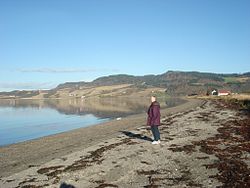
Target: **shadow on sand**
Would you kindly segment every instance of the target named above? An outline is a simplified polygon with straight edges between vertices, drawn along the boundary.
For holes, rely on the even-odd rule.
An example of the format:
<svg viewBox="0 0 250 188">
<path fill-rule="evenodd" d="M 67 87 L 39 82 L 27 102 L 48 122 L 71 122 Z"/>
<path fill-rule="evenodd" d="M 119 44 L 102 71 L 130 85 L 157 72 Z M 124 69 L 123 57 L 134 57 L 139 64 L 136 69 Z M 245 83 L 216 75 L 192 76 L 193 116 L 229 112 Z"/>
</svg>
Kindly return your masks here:
<svg viewBox="0 0 250 188">
<path fill-rule="evenodd" d="M 63 183 L 60 185 L 60 188 L 75 188 L 75 186 L 69 184 Z"/>
<path fill-rule="evenodd" d="M 139 139 L 152 142 L 153 141 L 150 137 L 141 135 L 142 134 L 136 134 L 132 132 L 126 131 L 122 131 L 120 132 L 127 136 L 131 138 Z"/>
</svg>

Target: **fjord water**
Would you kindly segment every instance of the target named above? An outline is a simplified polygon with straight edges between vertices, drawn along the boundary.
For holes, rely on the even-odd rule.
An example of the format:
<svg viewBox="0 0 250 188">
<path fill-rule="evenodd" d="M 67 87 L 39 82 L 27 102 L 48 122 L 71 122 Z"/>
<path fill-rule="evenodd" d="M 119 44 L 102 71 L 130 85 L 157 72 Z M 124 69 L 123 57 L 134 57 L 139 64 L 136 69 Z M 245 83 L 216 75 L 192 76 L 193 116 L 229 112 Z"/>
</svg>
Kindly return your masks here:
<svg viewBox="0 0 250 188">
<path fill-rule="evenodd" d="M 87 114 L 82 116 L 72 115 L 64 115 L 60 113 L 54 109 L 46 108 L 37 109 L 31 108 L 20 108 L 7 107 L 3 108 L 0 108 L 0 119 L 1 123 L 0 128 L 0 145 L 5 145 L 19 142 L 41 137 L 66 131 L 82 127 L 104 122 L 110 120 L 107 118 L 99 118 L 91 114 Z"/>
<path fill-rule="evenodd" d="M 83 127 L 85 127 L 101 123 L 106 122 L 119 117 L 124 117 L 132 114 L 145 113 L 148 105 L 148 100 L 113 99 L 109 99 L 104 99 L 80 100 L 79 99 L 61 100 L 0 100 L 0 146 L 16 143 L 63 132 Z M 183 102 L 182 100 L 170 99 L 169 100 L 161 102 L 163 108 L 177 105 Z"/>
</svg>

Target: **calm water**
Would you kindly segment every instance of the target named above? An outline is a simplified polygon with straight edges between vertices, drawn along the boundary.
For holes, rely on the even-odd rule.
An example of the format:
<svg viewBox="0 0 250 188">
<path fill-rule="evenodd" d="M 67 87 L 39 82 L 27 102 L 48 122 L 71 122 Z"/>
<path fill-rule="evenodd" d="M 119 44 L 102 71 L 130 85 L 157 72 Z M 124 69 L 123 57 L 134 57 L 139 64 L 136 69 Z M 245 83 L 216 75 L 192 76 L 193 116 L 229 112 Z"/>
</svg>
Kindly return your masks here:
<svg viewBox="0 0 250 188">
<path fill-rule="evenodd" d="M 141 113 L 146 111 L 148 105 L 148 101 L 123 99 L 107 99 L 85 100 L 79 100 L 74 99 L 70 100 L 0 100 L 0 146 L 16 143 L 54 134 L 72 130 L 77 128 L 89 126 L 104 122 L 120 117 L 124 117 L 133 114 Z M 177 99 L 171 99 L 166 101 L 165 100 L 161 102 L 161 107 L 169 107 L 177 105 L 184 101 Z"/>
</svg>

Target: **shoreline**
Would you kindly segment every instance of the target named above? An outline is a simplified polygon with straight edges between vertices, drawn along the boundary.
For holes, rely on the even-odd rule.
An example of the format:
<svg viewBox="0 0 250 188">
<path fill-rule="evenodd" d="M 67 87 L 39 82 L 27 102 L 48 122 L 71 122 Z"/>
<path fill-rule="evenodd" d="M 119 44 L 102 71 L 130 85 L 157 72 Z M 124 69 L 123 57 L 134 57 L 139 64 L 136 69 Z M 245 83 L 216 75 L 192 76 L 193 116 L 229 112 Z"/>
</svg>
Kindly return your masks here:
<svg viewBox="0 0 250 188">
<path fill-rule="evenodd" d="M 68 122 L 69 129 L 65 130 L 59 129 L 53 129 L 49 132 L 50 131 L 44 132 L 36 132 L 36 136 L 30 137 L 26 137 L 26 135 L 15 135 L 17 136 L 12 138 L 6 139 L 10 141 L 6 143 L 3 138 L 0 144 L 0 148 L 5 147 L 16 144 L 29 141 L 36 140 L 43 137 L 51 136 L 71 131 L 78 129 L 85 128 L 93 126 L 102 124 L 107 122 L 124 119 L 132 116 L 143 115 L 145 114 L 147 108 L 146 105 L 142 107 L 140 106 L 137 110 L 130 107 L 119 109 L 109 110 L 104 108 L 100 108 L 96 110 L 92 107 L 85 109 L 85 113 L 79 110 L 83 107 L 75 108 L 73 112 L 63 109 L 66 107 L 50 106 L 47 104 L 39 104 L 43 107 L 41 108 L 46 110 L 47 106 L 49 110 L 53 110 L 57 113 L 64 118 L 68 116 L 76 116 L 81 117 L 85 115 L 93 115 L 97 120 L 94 122 L 85 123 L 83 119 L 79 126 L 76 127 L 72 126 L 72 122 Z M 162 111 L 166 109 L 178 106 L 184 104 L 188 100 L 183 97 L 178 98 L 167 99 L 168 105 L 164 104 L 164 101 L 160 101 L 161 104 L 163 104 Z M 12 129 L 12 124 L 16 125 L 16 122 L 13 122 L 7 126 L 3 123 L 3 128 L 7 128 L 5 135 L 11 133 L 8 128 Z M 2 107 L 12 108 L 16 108 L 16 105 L 4 106 Z M 32 127 L 40 126 L 41 120 L 37 126 L 36 121 Z M 32 105 L 28 104 L 27 107 L 31 108 Z M 40 110 L 40 106 L 36 106 L 39 110 Z M 25 130 L 25 125 L 21 128 Z M 0 105 L 0 110 L 2 109 Z M 33 124 L 29 122 L 30 125 Z M 62 123 L 65 121 L 61 121 Z M 40 112 L 37 113 L 41 114 Z M 22 139 L 15 139 L 20 138 Z M 32 113 L 31 116 L 32 118 Z M 46 116 L 45 119 L 46 121 Z"/>
<path fill-rule="evenodd" d="M 161 120 L 163 125 L 159 127 L 161 135 L 161 144 L 157 145 L 152 145 L 152 134 L 146 127 L 139 124 L 130 128 L 135 121 L 127 120 L 128 124 L 124 123 L 122 127 L 127 126 L 127 129 L 113 130 L 118 127 L 119 121 L 116 122 L 114 127 L 111 126 L 106 129 L 102 129 L 101 132 L 92 136 L 105 136 L 99 142 L 88 145 L 81 144 L 82 148 L 64 155 L 58 156 L 40 165 L 34 164 L 23 170 L 6 177 L 0 177 L 0 187 L 10 188 L 15 187 L 44 187 L 48 188 L 65 187 L 87 188 L 120 187 L 124 188 L 139 187 L 206 187 L 210 188 L 217 187 L 250 187 L 250 158 L 249 154 L 250 150 L 250 137 L 249 133 L 250 113 L 249 108 L 243 108 L 236 102 L 232 102 L 218 100 L 214 101 L 210 100 L 198 101 L 189 100 L 189 103 L 181 107 L 171 111 L 163 111 Z M 95 131 L 100 130 L 99 126 Z M 108 130 L 109 138 L 106 134 Z M 49 149 L 55 149 L 54 146 Z M 72 149 L 72 146 L 67 148 Z"/>
<path fill-rule="evenodd" d="M 6 170 L 0 172 L 0 177 L 4 177 L 23 170 L 27 169 L 32 166 L 37 166 L 52 160 L 59 157 L 78 151 L 97 144 L 103 141 L 114 137 L 121 133 L 121 131 L 135 129 L 139 127 L 144 127 L 146 123 L 146 114 L 136 114 L 138 115 L 133 115 L 123 118 L 120 120 L 113 120 L 108 122 L 95 125 L 89 127 L 85 127 L 65 132 L 47 136 L 36 139 L 23 142 L 0 147 L 0 168 Z M 201 100 L 193 99 L 185 99 L 187 102 L 178 106 L 164 109 L 161 111 L 162 115 L 162 119 L 168 115 L 186 111 L 199 106 L 205 103 Z"/>
</svg>

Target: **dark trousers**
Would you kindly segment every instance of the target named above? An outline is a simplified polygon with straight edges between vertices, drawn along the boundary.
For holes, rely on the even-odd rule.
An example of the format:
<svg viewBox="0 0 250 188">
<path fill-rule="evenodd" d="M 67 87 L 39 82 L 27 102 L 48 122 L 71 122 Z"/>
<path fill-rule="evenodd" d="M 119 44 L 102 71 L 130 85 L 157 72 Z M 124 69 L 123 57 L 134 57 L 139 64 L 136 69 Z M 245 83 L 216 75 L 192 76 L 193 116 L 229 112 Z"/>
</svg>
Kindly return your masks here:
<svg viewBox="0 0 250 188">
<path fill-rule="evenodd" d="M 153 125 L 152 127 L 151 125 L 151 130 L 154 137 L 155 142 L 156 141 L 160 140 L 160 133 L 157 125 Z"/>
</svg>

